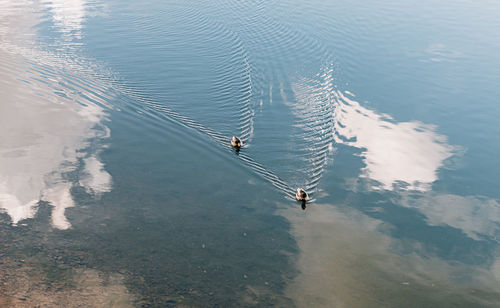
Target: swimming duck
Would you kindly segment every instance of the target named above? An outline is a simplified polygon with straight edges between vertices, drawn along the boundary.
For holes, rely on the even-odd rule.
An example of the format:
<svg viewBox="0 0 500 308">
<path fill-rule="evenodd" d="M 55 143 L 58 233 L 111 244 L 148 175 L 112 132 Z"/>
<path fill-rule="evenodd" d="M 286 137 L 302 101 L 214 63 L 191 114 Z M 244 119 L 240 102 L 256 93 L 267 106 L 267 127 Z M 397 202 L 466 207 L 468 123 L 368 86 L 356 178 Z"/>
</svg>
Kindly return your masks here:
<svg viewBox="0 0 500 308">
<path fill-rule="evenodd" d="M 233 136 L 231 140 L 231 145 L 236 148 L 240 148 L 242 146 L 242 142 L 241 141 L 238 137 L 234 136 Z"/>
<path fill-rule="evenodd" d="M 302 188 L 298 188 L 295 196 L 297 201 L 307 201 L 308 197 L 308 196 L 307 192 L 303 189 Z"/>
</svg>

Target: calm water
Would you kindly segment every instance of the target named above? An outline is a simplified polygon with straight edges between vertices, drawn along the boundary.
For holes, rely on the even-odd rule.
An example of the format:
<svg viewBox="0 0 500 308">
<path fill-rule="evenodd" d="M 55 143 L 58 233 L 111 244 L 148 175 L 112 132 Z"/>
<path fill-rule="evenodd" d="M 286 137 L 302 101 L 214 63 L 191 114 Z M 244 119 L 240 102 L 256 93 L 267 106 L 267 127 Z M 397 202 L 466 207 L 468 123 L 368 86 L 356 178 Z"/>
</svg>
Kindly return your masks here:
<svg viewBox="0 0 500 308">
<path fill-rule="evenodd" d="M 500 101 L 500 5 L 494 1 L 144 1 L 90 0 L 0 1 L 0 306 L 138 306 L 427 307 L 498 307 L 500 303 Z M 312 200 L 304 211 L 292 198 L 297 187 L 307 188 Z M 245 146 L 237 153 L 228 144 L 232 135 L 240 136 Z"/>
</svg>

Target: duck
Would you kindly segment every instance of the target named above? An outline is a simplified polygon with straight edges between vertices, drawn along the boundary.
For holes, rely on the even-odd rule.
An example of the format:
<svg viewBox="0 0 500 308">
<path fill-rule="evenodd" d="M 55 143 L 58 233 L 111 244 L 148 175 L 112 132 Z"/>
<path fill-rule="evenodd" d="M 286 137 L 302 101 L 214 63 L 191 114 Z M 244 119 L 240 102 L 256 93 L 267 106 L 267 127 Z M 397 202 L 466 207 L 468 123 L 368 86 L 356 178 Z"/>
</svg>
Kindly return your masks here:
<svg viewBox="0 0 500 308">
<path fill-rule="evenodd" d="M 238 137 L 234 136 L 233 136 L 231 140 L 231 145 L 236 148 L 240 148 L 242 146 L 242 142 L 241 141 Z"/>
<path fill-rule="evenodd" d="M 301 201 L 303 202 L 307 201 L 308 197 L 308 195 L 306 191 L 302 188 L 298 188 L 295 196 L 297 201 Z"/>
</svg>

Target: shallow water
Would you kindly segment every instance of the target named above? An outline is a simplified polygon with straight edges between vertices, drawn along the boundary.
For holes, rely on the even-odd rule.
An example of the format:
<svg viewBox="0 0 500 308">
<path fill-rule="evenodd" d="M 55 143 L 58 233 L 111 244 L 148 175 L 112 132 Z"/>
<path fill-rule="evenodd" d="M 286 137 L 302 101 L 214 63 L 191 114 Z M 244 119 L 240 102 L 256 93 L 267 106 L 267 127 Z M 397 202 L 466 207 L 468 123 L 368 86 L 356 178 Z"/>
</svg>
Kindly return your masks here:
<svg viewBox="0 0 500 308">
<path fill-rule="evenodd" d="M 497 184 L 500 177 L 499 94 L 500 41 L 495 37 L 500 27 L 500 6 L 492 1 L 473 2 L 323 1 L 171 1 L 0 1 L 0 209 L 0 280 L 0 306 L 177 306 L 419 307 L 498 306 L 500 302 L 500 195 Z M 312 197 L 305 210 L 292 199 L 297 186 L 306 188 Z M 229 141 L 233 135 L 241 136 L 244 146 L 239 152 L 230 148 Z"/>
</svg>

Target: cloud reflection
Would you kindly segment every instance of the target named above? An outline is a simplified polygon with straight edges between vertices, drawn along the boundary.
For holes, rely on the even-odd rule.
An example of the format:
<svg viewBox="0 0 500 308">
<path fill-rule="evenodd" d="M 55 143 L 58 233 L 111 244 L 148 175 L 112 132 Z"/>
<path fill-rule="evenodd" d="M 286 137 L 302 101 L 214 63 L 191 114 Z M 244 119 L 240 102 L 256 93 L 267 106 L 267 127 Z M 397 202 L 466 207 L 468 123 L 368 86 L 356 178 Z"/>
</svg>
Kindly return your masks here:
<svg viewBox="0 0 500 308">
<path fill-rule="evenodd" d="M 361 149 L 361 156 L 365 165 L 360 176 L 379 182 L 373 188 L 392 190 L 395 186 L 409 190 L 425 191 L 430 189 L 433 182 L 437 180 L 437 172 L 444 162 L 454 154 L 456 147 L 448 145 L 446 137 L 437 133 L 434 126 L 417 121 L 403 122 L 396 122 L 390 115 L 378 113 L 363 106 L 353 99 L 354 95 L 347 91 L 343 93 L 336 89 L 333 76 L 334 72 L 332 66 L 325 66 L 320 73 L 313 78 L 297 78 L 292 84 L 294 99 L 291 103 L 284 96 L 284 101 L 291 107 L 294 114 L 297 118 L 296 126 L 302 129 L 301 142 L 309 151 L 309 169 L 313 171 L 308 180 L 309 189 L 314 189 L 318 183 L 328 159 L 328 155 L 333 151 L 332 141 Z"/>
<path fill-rule="evenodd" d="M 355 101 L 337 90 L 336 94 L 338 103 L 336 107 L 334 119 L 335 125 L 335 138 L 336 142 L 363 149 L 362 155 L 365 166 L 362 176 L 378 181 L 383 189 L 391 189 L 400 181 L 408 184 L 407 189 L 424 191 L 429 189 L 431 184 L 437 179 L 437 170 L 443 166 L 443 161 L 452 156 L 453 148 L 446 143 L 446 138 L 436 133 L 434 126 L 415 121 L 407 122 L 396 122 L 388 115 L 378 113 L 362 106 Z"/>
<path fill-rule="evenodd" d="M 300 274 L 287 286 L 287 295 L 291 297 L 299 307 L 370 307 L 407 306 L 409 302 L 418 307 L 441 306 L 455 303 L 465 306 L 485 306 L 496 307 L 500 302 L 500 280 L 497 272 L 499 265 L 495 263 L 493 269 L 486 265 L 469 265 L 454 261 L 447 261 L 419 247 L 413 253 L 403 254 L 397 253 L 397 247 L 402 246 L 401 240 L 391 237 L 384 231 L 391 227 L 387 223 L 370 217 L 351 208 L 344 207 L 342 211 L 333 205 L 325 204 L 316 204 L 304 212 L 300 210 L 291 211 L 284 205 L 280 213 L 291 222 L 291 232 L 298 242 L 299 254 L 295 262 Z"/>
<path fill-rule="evenodd" d="M 109 173 L 105 171 L 103 163 L 94 155 L 84 160 L 85 169 L 85 174 L 80 181 L 80 185 L 86 188 L 87 192 L 95 194 L 100 194 L 111 191 L 111 185 L 112 181 L 111 177 Z"/>
<path fill-rule="evenodd" d="M 28 14 L 30 3 L 8 3 L 6 5 L 6 21 L 0 24 L 0 33 L 5 34 L 0 37 L 0 90 L 3 95 L 0 107 L 0 185 L 0 206 L 15 224 L 24 219 L 34 217 L 38 201 L 49 202 L 53 207 L 51 215 L 53 227 L 65 229 L 71 226 L 65 215 L 65 209 L 74 206 L 71 190 L 75 185 L 83 185 L 88 193 L 98 194 L 111 190 L 111 177 L 97 157 L 103 146 L 92 140 L 108 138 L 110 130 L 104 125 L 108 115 L 102 106 L 107 105 L 103 98 L 109 96 L 95 87 L 96 82 L 90 80 L 88 76 L 73 75 L 69 76 L 65 66 L 71 65 L 71 71 L 82 73 L 86 70 L 74 63 L 67 63 L 70 59 L 38 50 L 25 38 L 34 37 L 33 26 L 39 22 L 36 16 Z M 75 29 L 81 29 L 81 17 L 74 24 L 68 21 L 65 26 Z M 85 175 L 79 183 L 74 177 L 80 168 L 84 170 Z M 74 16 L 80 16 L 77 8 Z M 31 34 L 22 36 L 18 33 Z"/>
<path fill-rule="evenodd" d="M 415 208 L 426 216 L 428 225 L 438 226 L 445 225 L 462 230 L 469 237 L 479 241 L 482 237 L 486 236 L 500 242 L 500 205 L 497 201 L 487 198 L 481 198 L 474 196 L 461 196 L 450 194 L 423 194 L 413 195 L 403 194 L 398 204 L 406 207 Z"/>
<path fill-rule="evenodd" d="M 4 132 L 0 138 L 0 207 L 4 208 L 14 224 L 25 218 L 31 218 L 35 213 L 34 206 L 40 201 L 47 201 L 53 205 L 52 222 L 55 227 L 62 229 L 71 227 L 64 214 L 66 208 L 75 206 L 71 194 L 71 188 L 75 185 L 66 175 L 77 170 L 80 163 L 80 156 L 86 151 L 88 144 L 87 139 L 102 138 L 101 124 L 106 117 L 104 110 L 94 105 L 82 105 L 58 96 L 43 83 L 33 81 L 29 84 L 16 80 L 18 76 L 0 72 L 0 88 L 8 90 L 0 111 L 0 129 Z M 111 178 L 94 154 L 92 156 L 83 160 L 86 177 L 80 182 L 89 192 L 98 193 L 110 191 Z"/>
<path fill-rule="evenodd" d="M 51 0 L 41 2 L 49 8 L 52 14 L 52 19 L 54 24 L 63 34 L 63 36 L 69 40 L 73 38 L 80 39 L 82 34 L 83 24 L 86 20 L 86 5 L 87 1 L 83 0 Z"/>
</svg>

